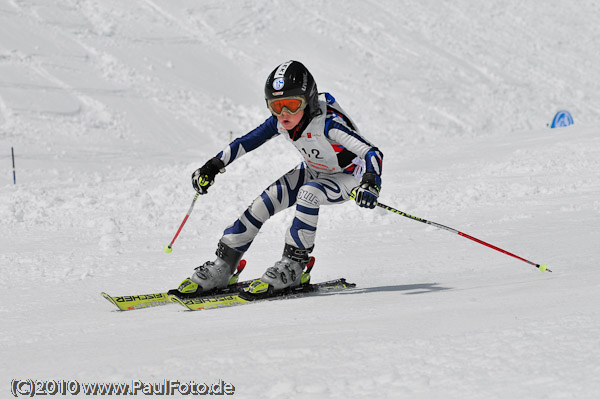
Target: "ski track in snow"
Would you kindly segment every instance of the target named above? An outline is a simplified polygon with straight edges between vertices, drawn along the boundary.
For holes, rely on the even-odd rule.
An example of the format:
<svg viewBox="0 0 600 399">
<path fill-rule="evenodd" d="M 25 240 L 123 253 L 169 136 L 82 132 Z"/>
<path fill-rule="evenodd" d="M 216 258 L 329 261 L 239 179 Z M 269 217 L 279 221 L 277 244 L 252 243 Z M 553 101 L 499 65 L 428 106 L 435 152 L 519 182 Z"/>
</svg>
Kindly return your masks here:
<svg viewBox="0 0 600 399">
<path fill-rule="evenodd" d="M 596 303 L 600 286 L 600 96 L 599 5 L 593 1 L 484 2 L 384 1 L 295 3 L 194 1 L 2 0 L 0 6 L 0 254 L 3 328 L 0 337 L 0 391 L 8 395 L 12 378 L 67 379 L 85 382 L 158 382 L 168 379 L 214 382 L 221 378 L 236 386 L 235 398 L 296 398 L 595 398 L 600 389 L 600 321 Z M 206 312 L 183 312 L 175 305 L 131 312 L 115 312 L 99 292 L 122 295 L 158 292 L 174 287 L 198 265 L 212 257 L 220 234 L 266 186 L 299 162 L 299 155 L 283 140 L 275 139 L 228 167 L 208 194 L 200 198 L 171 255 L 163 254 L 193 198 L 189 175 L 234 138 L 254 128 L 268 116 L 262 97 L 264 76 L 286 59 L 301 59 L 313 73 L 321 91 L 331 92 L 385 156 L 381 202 L 411 214 L 455 228 L 532 261 L 547 264 L 554 272 L 541 274 L 536 268 L 466 239 L 383 210 L 365 211 L 350 203 L 321 210 L 313 276 L 317 281 L 345 277 L 359 287 L 344 294 L 269 302 Z M 247 255 L 246 278 L 258 276 L 279 257 L 290 212 L 282 212 L 265 225 Z M 576 125 L 552 131 L 546 127 L 557 110 L 565 108 L 573 114 Z M 17 184 L 13 186 L 10 147 L 15 147 Z"/>
</svg>

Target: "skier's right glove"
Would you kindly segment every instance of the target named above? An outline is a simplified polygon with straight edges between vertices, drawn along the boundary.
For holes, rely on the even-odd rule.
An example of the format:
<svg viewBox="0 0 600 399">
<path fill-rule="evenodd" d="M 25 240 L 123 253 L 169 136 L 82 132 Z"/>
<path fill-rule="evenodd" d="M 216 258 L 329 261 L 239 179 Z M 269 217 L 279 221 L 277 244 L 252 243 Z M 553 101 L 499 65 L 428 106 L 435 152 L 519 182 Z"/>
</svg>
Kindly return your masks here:
<svg viewBox="0 0 600 399">
<path fill-rule="evenodd" d="M 192 184 L 194 188 L 198 193 L 202 195 L 207 193 L 208 189 L 214 182 L 215 176 L 219 173 L 225 173 L 225 166 L 222 160 L 216 157 L 214 157 L 207 162 L 200 168 L 195 171 L 192 176 Z"/>
</svg>

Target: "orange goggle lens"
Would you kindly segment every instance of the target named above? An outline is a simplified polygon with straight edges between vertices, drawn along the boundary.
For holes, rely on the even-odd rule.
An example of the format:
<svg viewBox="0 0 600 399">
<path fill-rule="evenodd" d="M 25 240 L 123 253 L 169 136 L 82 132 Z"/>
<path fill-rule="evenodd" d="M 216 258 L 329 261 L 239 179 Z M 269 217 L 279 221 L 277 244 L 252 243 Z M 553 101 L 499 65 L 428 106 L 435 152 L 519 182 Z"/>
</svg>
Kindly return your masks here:
<svg viewBox="0 0 600 399">
<path fill-rule="evenodd" d="M 291 114 L 295 114 L 302 110 L 306 107 L 306 101 L 301 97 L 293 97 L 289 98 L 286 98 L 270 100 L 269 99 L 268 106 L 273 115 L 279 116 L 283 114 L 284 109 Z"/>
</svg>

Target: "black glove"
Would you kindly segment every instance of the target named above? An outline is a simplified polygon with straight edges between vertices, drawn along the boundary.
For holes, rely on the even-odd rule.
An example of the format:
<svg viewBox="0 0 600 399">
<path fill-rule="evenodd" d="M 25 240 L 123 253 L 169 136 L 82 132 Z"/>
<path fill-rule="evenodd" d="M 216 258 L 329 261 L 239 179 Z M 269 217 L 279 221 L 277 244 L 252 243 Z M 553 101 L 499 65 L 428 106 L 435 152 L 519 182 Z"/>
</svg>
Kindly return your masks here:
<svg viewBox="0 0 600 399">
<path fill-rule="evenodd" d="M 202 195 L 207 193 L 208 189 L 214 182 L 215 176 L 219 173 L 225 173 L 225 166 L 222 160 L 218 158 L 214 157 L 207 162 L 200 168 L 195 171 L 192 176 L 192 184 L 194 188 L 198 193 Z"/>
<path fill-rule="evenodd" d="M 375 208 L 381 187 L 381 180 L 380 176 L 372 172 L 367 172 L 362 177 L 360 185 L 352 190 L 351 196 L 359 206 L 372 209 Z"/>
</svg>

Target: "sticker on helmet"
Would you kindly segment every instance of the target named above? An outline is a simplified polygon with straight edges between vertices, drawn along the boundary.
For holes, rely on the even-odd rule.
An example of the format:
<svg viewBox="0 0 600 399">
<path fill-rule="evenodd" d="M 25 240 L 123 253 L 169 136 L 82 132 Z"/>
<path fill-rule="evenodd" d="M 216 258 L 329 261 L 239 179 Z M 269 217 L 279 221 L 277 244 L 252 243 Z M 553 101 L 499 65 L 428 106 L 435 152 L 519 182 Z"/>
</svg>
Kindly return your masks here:
<svg viewBox="0 0 600 399">
<path fill-rule="evenodd" d="M 281 64 L 277 69 L 274 75 L 274 78 L 280 78 L 284 77 L 285 73 L 287 69 L 293 62 L 294 61 L 288 61 L 288 62 Z"/>
<path fill-rule="evenodd" d="M 284 79 L 282 78 L 278 78 L 274 80 L 273 84 L 273 88 L 276 90 L 281 90 L 284 86 Z"/>
</svg>

